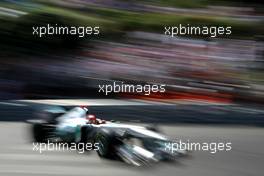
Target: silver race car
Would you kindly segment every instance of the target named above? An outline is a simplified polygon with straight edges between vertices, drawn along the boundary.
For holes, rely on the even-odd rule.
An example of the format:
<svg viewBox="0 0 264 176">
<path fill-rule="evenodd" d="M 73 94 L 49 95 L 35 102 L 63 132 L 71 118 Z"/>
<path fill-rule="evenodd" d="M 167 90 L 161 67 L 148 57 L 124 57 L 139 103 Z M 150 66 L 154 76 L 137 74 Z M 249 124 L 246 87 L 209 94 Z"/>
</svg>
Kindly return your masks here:
<svg viewBox="0 0 264 176">
<path fill-rule="evenodd" d="M 100 119 L 89 113 L 88 109 L 85 107 L 77 107 L 73 108 L 68 111 L 61 107 L 53 106 L 55 107 L 49 107 L 37 113 L 38 117 L 39 118 L 27 121 L 33 125 L 33 136 L 36 142 L 48 142 L 83 143 L 91 143 L 99 156 L 104 158 L 119 159 L 127 163 L 138 166 L 165 160 L 169 161 L 173 161 L 179 157 L 187 155 L 187 151 L 178 149 L 171 151 L 169 146 L 172 142 L 174 145 L 176 141 L 172 141 L 167 137 L 159 133 L 157 129 L 153 127 L 149 127 L 127 124 L 111 121 L 107 121 Z"/>
</svg>

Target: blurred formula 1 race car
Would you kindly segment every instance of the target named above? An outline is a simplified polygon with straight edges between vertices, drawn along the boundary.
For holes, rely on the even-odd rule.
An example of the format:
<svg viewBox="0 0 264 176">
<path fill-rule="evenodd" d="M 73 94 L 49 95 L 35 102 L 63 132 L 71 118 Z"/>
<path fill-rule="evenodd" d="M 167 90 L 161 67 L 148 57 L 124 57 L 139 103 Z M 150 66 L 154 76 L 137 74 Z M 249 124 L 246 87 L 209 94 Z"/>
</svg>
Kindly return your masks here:
<svg viewBox="0 0 264 176">
<path fill-rule="evenodd" d="M 167 150 L 166 145 L 172 142 L 172 141 L 160 133 L 154 128 L 147 127 L 102 120 L 97 118 L 93 115 L 91 115 L 86 107 L 76 107 L 68 111 L 61 107 L 53 106 L 38 112 L 38 119 L 31 120 L 27 121 L 33 125 L 33 135 L 36 142 L 53 142 L 81 143 L 79 142 L 95 144 L 96 150 L 99 156 L 105 158 L 117 158 L 127 163 L 138 166 L 144 165 L 148 163 L 156 162 L 164 160 L 173 161 L 178 157 L 186 155 L 186 150 L 179 150 L 173 151 Z"/>
</svg>

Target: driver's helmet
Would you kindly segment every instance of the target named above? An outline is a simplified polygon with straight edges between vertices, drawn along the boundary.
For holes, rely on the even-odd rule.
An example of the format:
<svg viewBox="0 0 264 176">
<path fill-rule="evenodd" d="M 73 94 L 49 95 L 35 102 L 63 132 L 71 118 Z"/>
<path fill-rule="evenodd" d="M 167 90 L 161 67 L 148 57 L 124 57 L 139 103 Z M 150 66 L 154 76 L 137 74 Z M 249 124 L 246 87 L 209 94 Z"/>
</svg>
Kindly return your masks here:
<svg viewBox="0 0 264 176">
<path fill-rule="evenodd" d="M 88 123 L 93 124 L 97 124 L 97 120 L 95 116 L 95 115 L 90 114 L 88 115 L 87 116 Z"/>
</svg>

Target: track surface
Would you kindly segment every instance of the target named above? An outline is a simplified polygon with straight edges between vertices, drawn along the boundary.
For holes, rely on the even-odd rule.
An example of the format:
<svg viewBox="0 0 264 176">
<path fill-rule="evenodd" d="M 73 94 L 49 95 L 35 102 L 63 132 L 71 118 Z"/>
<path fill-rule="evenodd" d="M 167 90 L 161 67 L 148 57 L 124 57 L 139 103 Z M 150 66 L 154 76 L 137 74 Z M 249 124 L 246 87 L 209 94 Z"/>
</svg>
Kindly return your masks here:
<svg viewBox="0 0 264 176">
<path fill-rule="evenodd" d="M 39 104 L 9 101 L 0 103 L 0 176 L 15 176 L 19 175 L 24 176 L 38 175 L 45 176 L 61 175 L 66 176 L 90 175 L 115 176 L 171 176 L 175 175 L 180 176 L 259 176 L 263 175 L 264 152 L 263 148 L 264 144 L 264 137 L 263 128 L 253 126 L 257 124 L 264 124 L 264 111 L 260 108 L 252 108 L 234 105 L 175 105 L 174 106 L 162 105 L 123 104 L 115 105 L 110 101 L 106 107 L 104 100 L 100 105 L 90 107 L 91 112 L 102 118 L 123 120 L 127 121 L 160 122 L 164 124 L 161 128 L 162 131 L 173 138 L 181 139 L 184 141 L 189 140 L 192 142 L 232 142 L 232 150 L 228 152 L 221 151 L 213 154 L 207 151 L 194 151 L 189 158 L 183 158 L 174 163 L 161 163 L 150 167 L 136 168 L 117 161 L 101 160 L 94 151 L 80 155 L 76 152 L 64 151 L 47 151 L 41 154 L 33 150 L 33 146 L 29 132 L 29 125 L 22 121 L 32 118 L 33 109 L 40 107 Z M 191 125 L 190 123 L 199 123 L 208 125 Z M 189 123 L 189 125 L 179 125 L 183 123 Z M 254 125 L 252 126 L 237 126 L 242 125 Z M 211 126 L 207 124 L 215 124 Z M 235 126 L 229 126 L 235 124 Z"/>
<path fill-rule="evenodd" d="M 232 141 L 232 150 L 228 152 L 219 152 L 213 155 L 207 151 L 198 151 L 192 152 L 190 158 L 180 159 L 174 163 L 161 163 L 151 167 L 141 168 L 132 167 L 117 161 L 101 160 L 95 152 L 81 154 L 71 151 L 47 151 L 41 154 L 33 150 L 33 146 L 30 139 L 29 131 L 29 125 L 21 122 L 2 122 L 0 125 L 0 137 L 1 141 L 0 150 L 0 175 L 7 176 L 22 175 L 20 176 L 39 175 L 62 175 L 66 176 L 79 175 L 126 176 L 150 176 L 154 175 L 159 176 L 170 176 L 174 175 L 185 176 L 228 176 L 232 175 L 247 176 L 261 176 L 263 173 L 264 153 L 263 149 L 264 143 L 264 134 L 262 128 L 252 127 L 242 127 L 200 126 L 162 126 L 161 129 L 167 134 L 173 138 L 180 138 L 184 140 L 189 140 L 193 142 L 205 142 L 228 141 Z"/>
<path fill-rule="evenodd" d="M 113 119 L 123 121 L 132 121 L 136 122 L 139 121 L 147 123 L 163 123 L 167 124 L 176 123 L 209 124 L 232 124 L 264 126 L 264 111 L 263 107 L 229 104 L 192 104 L 176 104 L 176 105 L 157 103 L 152 103 L 136 101 L 131 101 L 108 99 L 100 99 L 98 100 L 64 100 L 42 101 L 38 100 L 32 101 L 0 101 L 0 121 L 23 121 L 34 118 L 33 115 L 34 111 L 44 105 L 54 105 L 59 104 L 68 107 L 68 106 L 88 104 L 90 112 L 101 118 L 108 120 Z"/>
</svg>

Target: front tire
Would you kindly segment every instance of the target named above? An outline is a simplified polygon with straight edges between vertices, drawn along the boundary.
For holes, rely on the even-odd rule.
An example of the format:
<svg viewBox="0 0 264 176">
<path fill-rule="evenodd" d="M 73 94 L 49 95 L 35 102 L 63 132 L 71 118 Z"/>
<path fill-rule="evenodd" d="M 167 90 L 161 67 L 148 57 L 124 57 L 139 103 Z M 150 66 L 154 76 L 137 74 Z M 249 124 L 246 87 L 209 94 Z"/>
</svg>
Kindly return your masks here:
<svg viewBox="0 0 264 176">
<path fill-rule="evenodd" d="M 100 130 L 100 131 L 96 133 L 95 138 L 95 143 L 97 143 L 98 147 L 98 148 L 97 152 L 100 157 L 105 158 L 113 158 L 114 156 L 114 136 L 110 131 L 104 130 Z"/>
</svg>

